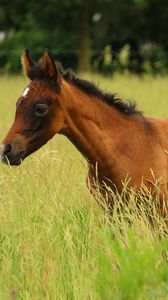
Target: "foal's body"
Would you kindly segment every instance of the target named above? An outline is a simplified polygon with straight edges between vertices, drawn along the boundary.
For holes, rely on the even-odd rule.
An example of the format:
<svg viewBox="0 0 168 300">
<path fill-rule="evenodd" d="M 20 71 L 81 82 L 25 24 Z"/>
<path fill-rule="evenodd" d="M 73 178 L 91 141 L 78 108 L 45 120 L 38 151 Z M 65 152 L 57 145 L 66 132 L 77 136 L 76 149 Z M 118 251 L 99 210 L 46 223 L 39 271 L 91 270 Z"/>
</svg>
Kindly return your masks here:
<svg viewBox="0 0 168 300">
<path fill-rule="evenodd" d="M 89 161 L 89 170 L 88 177 L 92 190 L 94 194 L 93 185 L 98 179 L 100 183 L 104 182 L 113 189 L 117 187 L 120 193 L 123 187 L 122 183 L 127 178 L 129 187 L 140 188 L 143 182 L 149 189 L 153 188 L 152 184 L 155 180 L 152 175 L 161 180 L 161 192 L 167 195 L 168 189 L 168 155 L 165 150 L 168 150 L 168 121 L 162 121 L 157 119 L 144 117 L 140 114 L 136 113 L 131 115 L 124 114 L 115 108 L 92 96 L 85 93 L 74 86 L 63 82 L 64 90 L 69 95 L 67 101 L 61 103 L 66 113 L 66 127 L 62 132 Z"/>
<path fill-rule="evenodd" d="M 26 50 L 23 56 L 23 65 L 26 75 L 32 80 L 17 102 L 15 121 L 1 145 L 1 160 L 14 165 L 20 164 L 23 159 L 39 148 L 57 133 L 65 135 L 86 158 L 89 163 L 88 184 L 91 191 L 96 198 L 96 181 L 102 187 L 103 195 L 105 186 L 110 186 L 115 192 L 116 188 L 120 193 L 123 187 L 123 183 L 127 178 L 128 187 L 136 190 L 141 188 L 143 183 L 155 195 L 155 179 L 160 180 L 160 195 L 161 202 L 168 199 L 168 120 L 162 121 L 157 119 L 144 117 L 139 113 L 135 109 L 131 104 L 125 104 L 113 95 L 105 94 L 90 83 L 76 78 L 71 73 L 64 73 L 58 70 L 51 56 L 47 50 L 44 54 L 39 64 L 34 63 Z M 110 205 L 113 205 L 112 200 L 107 196 Z"/>
</svg>

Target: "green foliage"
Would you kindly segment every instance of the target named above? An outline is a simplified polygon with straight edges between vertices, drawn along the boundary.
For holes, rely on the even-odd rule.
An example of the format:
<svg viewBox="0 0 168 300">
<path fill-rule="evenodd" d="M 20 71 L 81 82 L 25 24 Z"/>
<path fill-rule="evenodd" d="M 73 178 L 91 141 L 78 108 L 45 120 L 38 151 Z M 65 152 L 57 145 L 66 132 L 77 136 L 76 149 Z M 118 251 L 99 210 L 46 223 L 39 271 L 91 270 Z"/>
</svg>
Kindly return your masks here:
<svg viewBox="0 0 168 300">
<path fill-rule="evenodd" d="M 134 0 L 134 1 L 137 6 L 137 7 L 142 9 L 148 6 L 151 1 L 152 0 Z"/>
<path fill-rule="evenodd" d="M 147 0 L 108 0 L 104 1 L 100 0 L 95 0 L 88 2 L 81 0 L 59 0 L 55 1 L 51 0 L 43 3 L 31 0 L 17 0 L 15 1 L 2 1 L 0 4 L 0 15 L 1 31 L 6 35 L 5 39 L 0 41 L 0 65 L 2 69 L 14 72 L 20 71 L 21 67 L 19 61 L 19 56 L 24 48 L 30 48 L 35 58 L 40 56 L 43 52 L 45 48 L 51 49 L 57 60 L 61 61 L 65 67 L 77 68 L 79 66 L 85 66 L 88 70 L 91 62 L 93 70 L 111 74 L 116 70 L 120 72 L 127 70 L 137 73 L 149 72 L 154 73 L 166 72 L 168 68 L 168 45 L 167 36 L 168 8 L 166 0 L 155 1 Z M 118 56 L 125 45 L 129 45 L 130 49 L 129 61 L 127 65 L 121 63 Z M 112 50 L 112 63 L 108 66 L 104 62 L 104 51 L 109 45 Z M 140 49 L 151 43 L 150 55 L 145 56 L 145 53 Z"/>
<path fill-rule="evenodd" d="M 61 60 L 64 60 L 66 66 L 66 59 L 71 60 L 71 58 L 74 65 L 77 63 L 76 55 L 73 51 L 73 47 L 75 48 L 77 37 L 76 33 L 74 31 L 74 18 L 75 11 L 69 16 L 68 10 L 69 11 L 77 1 L 59 1 L 58 2 L 50 1 L 43 5 L 41 11 L 41 4 L 33 1 L 25 2 L 24 12 L 17 2 L 13 4 L 9 3 L 9 11 L 13 9 L 18 9 L 16 14 L 11 16 L 11 27 L 6 28 L 6 38 L 0 44 L 1 66 L 10 71 L 16 72 L 21 70 L 20 60 L 20 56 L 24 48 L 30 48 L 32 51 L 35 59 L 39 59 L 45 48 L 52 49 L 52 53 Z M 0 11 L 3 11 L 3 7 L 1 7 Z M 18 7 L 15 5 L 18 4 Z"/>
</svg>

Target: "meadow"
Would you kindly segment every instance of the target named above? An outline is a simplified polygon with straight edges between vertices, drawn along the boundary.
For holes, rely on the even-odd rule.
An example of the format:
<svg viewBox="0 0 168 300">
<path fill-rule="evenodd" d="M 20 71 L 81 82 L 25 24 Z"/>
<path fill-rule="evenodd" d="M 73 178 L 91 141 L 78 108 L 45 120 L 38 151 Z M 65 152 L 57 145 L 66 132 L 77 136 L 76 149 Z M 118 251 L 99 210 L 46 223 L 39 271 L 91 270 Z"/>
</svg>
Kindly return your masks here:
<svg viewBox="0 0 168 300">
<path fill-rule="evenodd" d="M 116 194 L 116 203 L 112 217 L 98 205 L 88 191 L 86 185 L 86 174 L 87 168 L 85 160 L 69 141 L 62 136 L 55 136 L 49 143 L 28 158 L 18 168 L 0 164 L 0 299 L 5 300 L 58 300 L 127 300 L 168 299 L 168 262 L 166 254 L 168 247 L 168 238 L 164 236 L 165 226 L 164 221 L 156 219 L 157 226 L 151 227 L 142 205 L 141 213 L 138 212 L 132 197 L 128 206 L 120 210 L 120 197 Z M 117 75 L 112 78 L 105 78 L 99 75 L 92 74 L 82 76 L 96 82 L 103 90 L 116 92 L 125 99 L 135 100 L 139 109 L 145 114 L 162 118 L 168 118 L 168 77 L 154 77 L 147 76 L 140 78 L 129 75 Z M 16 101 L 29 81 L 23 77 L 0 76 L 0 141 L 5 136 L 14 118 Z"/>
</svg>

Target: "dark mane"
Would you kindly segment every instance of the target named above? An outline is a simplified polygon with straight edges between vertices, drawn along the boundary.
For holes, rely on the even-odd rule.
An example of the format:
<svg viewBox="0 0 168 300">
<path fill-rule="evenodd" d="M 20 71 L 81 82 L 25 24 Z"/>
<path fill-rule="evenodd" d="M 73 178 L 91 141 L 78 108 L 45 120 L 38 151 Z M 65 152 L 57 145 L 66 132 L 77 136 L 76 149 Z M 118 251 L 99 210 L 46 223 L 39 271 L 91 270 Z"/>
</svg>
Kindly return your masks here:
<svg viewBox="0 0 168 300">
<path fill-rule="evenodd" d="M 127 115 L 136 114 L 140 114 L 142 113 L 137 110 L 136 111 L 136 106 L 135 102 L 129 101 L 124 101 L 119 98 L 116 94 L 108 93 L 104 92 L 100 89 L 93 83 L 89 82 L 89 81 L 77 78 L 70 70 L 64 71 L 62 69 L 62 74 L 65 80 L 69 82 L 76 86 L 85 92 L 90 95 L 92 95 L 100 99 L 109 105 L 114 107 L 120 111 L 121 112 Z"/>
<path fill-rule="evenodd" d="M 93 83 L 89 82 L 89 81 L 77 78 L 72 72 L 72 71 L 68 70 L 64 71 L 60 65 L 58 63 L 57 68 L 60 72 L 61 72 L 64 79 L 68 82 L 76 86 L 83 91 L 90 95 L 94 96 L 99 99 L 111 106 L 115 107 L 117 109 L 121 112 L 127 115 L 136 114 L 143 114 L 136 109 L 136 105 L 134 101 L 128 101 L 122 100 L 114 93 L 108 93 L 104 92 L 100 89 Z M 31 77 L 32 79 L 36 78 L 44 80 L 49 80 L 49 79 L 40 67 L 39 65 L 36 65 L 32 68 L 31 73 Z"/>
</svg>

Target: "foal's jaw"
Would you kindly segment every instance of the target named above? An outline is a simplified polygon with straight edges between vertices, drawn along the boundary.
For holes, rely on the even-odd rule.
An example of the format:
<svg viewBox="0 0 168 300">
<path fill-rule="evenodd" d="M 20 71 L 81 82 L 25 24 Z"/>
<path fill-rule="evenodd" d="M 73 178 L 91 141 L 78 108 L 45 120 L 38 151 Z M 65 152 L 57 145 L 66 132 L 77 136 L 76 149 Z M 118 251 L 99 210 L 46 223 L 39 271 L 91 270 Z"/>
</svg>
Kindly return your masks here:
<svg viewBox="0 0 168 300">
<path fill-rule="evenodd" d="M 45 144 L 46 144 L 48 140 L 52 138 L 54 134 L 54 132 L 50 133 L 43 131 L 32 132 L 32 134 L 28 133 L 27 132 L 23 134 L 21 133 L 19 134 L 15 132 L 13 132 L 14 128 L 12 126 L 8 134 L 0 146 L 0 161 L 7 164 L 12 165 L 20 165 L 23 160 L 28 156 L 37 150 Z M 26 132 L 26 129 L 22 128 L 24 132 L 24 129 Z"/>
</svg>

